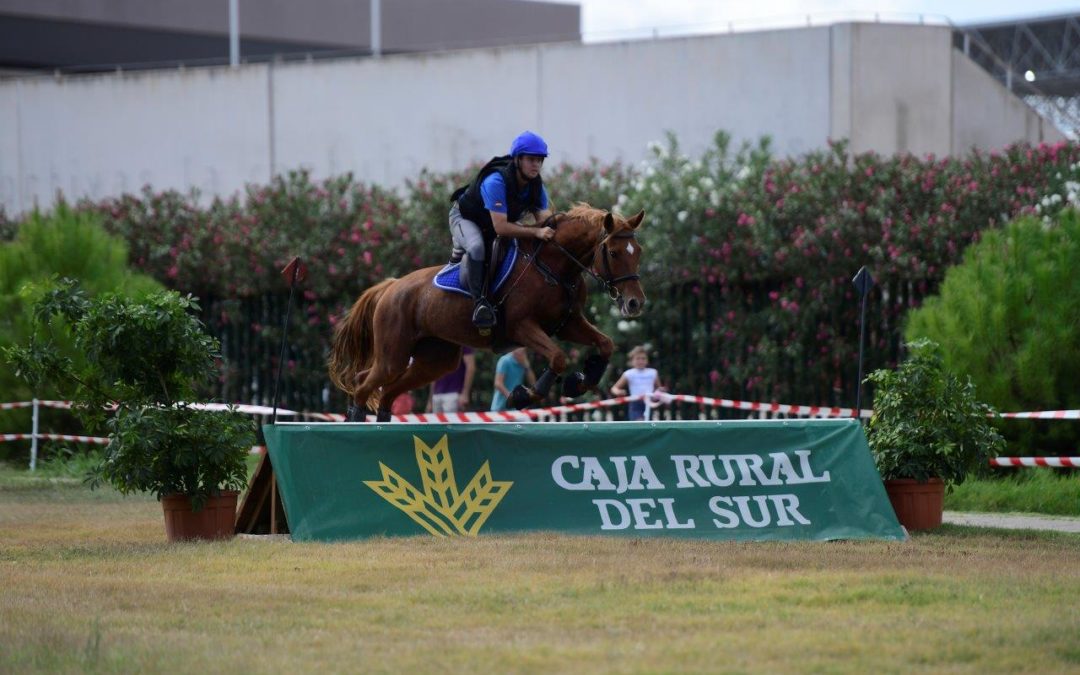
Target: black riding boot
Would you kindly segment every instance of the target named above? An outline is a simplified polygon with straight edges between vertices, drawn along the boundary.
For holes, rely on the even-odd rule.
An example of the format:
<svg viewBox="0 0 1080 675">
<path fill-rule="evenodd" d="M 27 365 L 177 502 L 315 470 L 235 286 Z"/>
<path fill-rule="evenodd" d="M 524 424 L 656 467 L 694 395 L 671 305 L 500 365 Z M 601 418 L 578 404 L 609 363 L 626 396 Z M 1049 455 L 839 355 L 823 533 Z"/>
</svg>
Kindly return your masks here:
<svg viewBox="0 0 1080 675">
<path fill-rule="evenodd" d="M 484 295 L 484 261 L 478 261 L 468 258 L 468 277 L 470 294 L 474 297 L 475 304 L 472 319 L 473 324 L 479 329 L 490 330 L 495 324 L 494 310 Z"/>
</svg>

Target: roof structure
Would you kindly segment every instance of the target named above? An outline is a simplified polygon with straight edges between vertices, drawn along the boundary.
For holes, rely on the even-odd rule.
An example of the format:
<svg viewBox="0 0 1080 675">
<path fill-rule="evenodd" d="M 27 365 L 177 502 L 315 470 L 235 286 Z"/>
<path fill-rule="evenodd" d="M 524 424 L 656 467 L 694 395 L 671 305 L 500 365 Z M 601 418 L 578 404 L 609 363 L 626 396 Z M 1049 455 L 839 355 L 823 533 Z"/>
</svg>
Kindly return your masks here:
<svg viewBox="0 0 1080 675">
<path fill-rule="evenodd" d="M 1080 132 L 1080 13 L 1024 18 L 1007 21 L 957 26 L 954 35 L 954 45 L 1005 85 L 1054 122 L 1074 139 Z"/>
<path fill-rule="evenodd" d="M 44 70 L 68 73 L 204 66 L 230 63 L 230 5 L 236 8 L 240 61 L 248 62 L 378 54 L 429 52 L 469 48 L 581 40 L 579 5 L 533 0 L 321 0 L 232 0 L 231 4 L 220 0 L 109 0 L 0 0 L 0 70 L 12 74 Z"/>
</svg>

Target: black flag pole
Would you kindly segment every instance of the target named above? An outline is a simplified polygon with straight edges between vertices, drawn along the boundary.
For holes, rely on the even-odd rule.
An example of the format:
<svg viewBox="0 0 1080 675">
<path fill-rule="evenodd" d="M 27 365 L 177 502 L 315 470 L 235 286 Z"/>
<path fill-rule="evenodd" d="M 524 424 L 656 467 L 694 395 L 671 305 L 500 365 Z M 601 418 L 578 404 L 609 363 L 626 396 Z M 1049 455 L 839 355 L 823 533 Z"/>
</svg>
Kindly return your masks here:
<svg viewBox="0 0 1080 675">
<path fill-rule="evenodd" d="M 865 318 L 868 295 L 875 282 L 867 268 L 862 266 L 852 280 L 861 297 L 860 328 L 858 363 L 858 374 L 856 398 L 856 418 L 862 422 L 861 415 L 861 393 L 863 377 L 865 331 Z"/>
<path fill-rule="evenodd" d="M 279 391 L 283 367 L 285 362 L 287 342 L 287 334 L 296 286 L 304 281 L 308 270 L 299 257 L 294 257 L 282 271 L 282 276 L 290 283 L 290 292 L 285 316 L 282 329 L 282 339 L 273 395 L 273 405 L 272 424 L 276 424 Z"/>
</svg>

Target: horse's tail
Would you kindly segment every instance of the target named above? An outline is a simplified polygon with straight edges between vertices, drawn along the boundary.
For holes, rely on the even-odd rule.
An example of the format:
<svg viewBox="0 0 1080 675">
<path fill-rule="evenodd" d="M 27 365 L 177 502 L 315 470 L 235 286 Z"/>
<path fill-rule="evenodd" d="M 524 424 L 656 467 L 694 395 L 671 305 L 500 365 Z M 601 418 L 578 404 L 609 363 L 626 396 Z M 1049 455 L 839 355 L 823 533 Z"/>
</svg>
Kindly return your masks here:
<svg viewBox="0 0 1080 675">
<path fill-rule="evenodd" d="M 390 277 L 363 292 L 350 309 L 344 320 L 337 324 L 334 330 L 328 362 L 328 373 L 333 384 L 351 397 L 355 394 L 358 384 L 358 376 L 370 368 L 374 359 L 374 348 L 373 317 L 377 303 L 388 288 L 396 279 Z"/>
</svg>

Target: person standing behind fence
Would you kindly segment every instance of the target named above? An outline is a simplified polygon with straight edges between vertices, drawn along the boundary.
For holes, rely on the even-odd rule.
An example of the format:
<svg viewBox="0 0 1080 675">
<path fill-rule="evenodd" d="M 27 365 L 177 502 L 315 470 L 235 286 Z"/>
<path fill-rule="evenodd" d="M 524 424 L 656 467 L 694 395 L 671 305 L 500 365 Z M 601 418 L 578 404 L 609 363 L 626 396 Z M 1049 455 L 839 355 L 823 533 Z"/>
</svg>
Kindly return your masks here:
<svg viewBox="0 0 1080 675">
<path fill-rule="evenodd" d="M 505 411 L 508 399 L 513 389 L 524 382 L 531 386 L 535 385 L 536 378 L 529 364 L 525 347 L 520 347 L 500 357 L 496 365 L 496 372 L 494 382 L 495 389 L 490 411 Z"/>
<path fill-rule="evenodd" d="M 467 410 L 475 371 L 475 355 L 470 347 L 463 347 L 462 356 L 457 369 L 433 382 L 427 408 L 428 412 L 437 413 L 455 413 Z"/>
<path fill-rule="evenodd" d="M 630 369 L 626 370 L 611 388 L 612 396 L 634 396 L 647 395 L 663 389 L 657 370 L 648 366 L 648 355 L 644 346 L 639 345 L 633 348 L 629 354 Z M 643 398 L 629 402 L 628 410 L 628 420 L 633 421 L 646 420 L 647 401 Z"/>
</svg>

